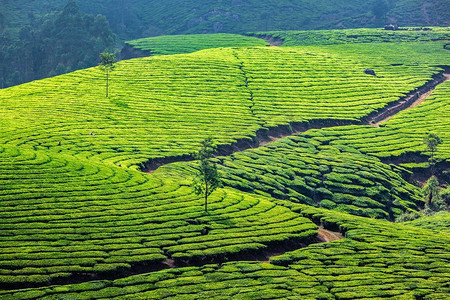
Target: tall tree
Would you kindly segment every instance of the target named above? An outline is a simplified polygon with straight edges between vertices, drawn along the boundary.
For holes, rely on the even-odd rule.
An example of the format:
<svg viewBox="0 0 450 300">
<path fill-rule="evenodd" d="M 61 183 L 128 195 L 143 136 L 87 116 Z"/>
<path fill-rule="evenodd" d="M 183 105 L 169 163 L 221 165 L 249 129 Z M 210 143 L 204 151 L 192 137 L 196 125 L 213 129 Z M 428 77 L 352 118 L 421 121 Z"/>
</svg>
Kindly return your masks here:
<svg viewBox="0 0 450 300">
<path fill-rule="evenodd" d="M 195 177 L 192 185 L 197 195 L 203 195 L 205 200 L 204 207 L 206 213 L 208 210 L 208 198 L 217 188 L 221 186 L 221 180 L 217 170 L 217 167 L 215 163 L 211 162 L 211 159 L 216 150 L 216 148 L 213 144 L 212 138 L 209 137 L 201 142 L 201 147 L 199 151 L 195 154 L 195 158 L 198 159 L 198 171 L 195 175 Z"/>
<path fill-rule="evenodd" d="M 437 149 L 438 145 L 442 144 L 443 142 L 441 138 L 437 135 L 433 133 L 429 133 L 424 139 L 424 143 L 426 146 L 427 151 L 430 153 L 430 157 L 429 159 L 432 169 L 435 163 L 434 155 Z"/>
<path fill-rule="evenodd" d="M 434 176 L 432 176 L 427 182 L 423 189 L 423 193 L 425 197 L 426 201 L 428 205 L 432 205 L 432 202 L 439 197 L 439 183 L 438 179 Z"/>
<path fill-rule="evenodd" d="M 100 62 L 99 66 L 101 70 L 103 70 L 106 74 L 106 97 L 109 97 L 109 73 L 113 71 L 115 68 L 115 62 L 116 62 L 114 53 L 113 53 L 104 52 L 100 54 Z"/>
</svg>

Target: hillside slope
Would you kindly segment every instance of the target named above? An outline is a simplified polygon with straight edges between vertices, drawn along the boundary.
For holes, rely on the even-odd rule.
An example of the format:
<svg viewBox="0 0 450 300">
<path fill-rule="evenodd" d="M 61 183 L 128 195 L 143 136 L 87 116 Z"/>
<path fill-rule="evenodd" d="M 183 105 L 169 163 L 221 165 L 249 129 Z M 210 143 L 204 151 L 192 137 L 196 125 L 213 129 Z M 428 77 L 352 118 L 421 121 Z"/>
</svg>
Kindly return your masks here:
<svg viewBox="0 0 450 300">
<path fill-rule="evenodd" d="M 447 0 L 399 0 L 386 2 L 382 0 L 356 1 L 339 0 L 335 1 L 325 0 L 314 1 L 310 0 L 282 1 L 273 1 L 269 0 L 259 1 L 254 0 L 248 1 L 235 0 L 219 1 L 186 1 L 170 0 L 166 1 L 144 0 L 131 1 L 117 0 L 101 0 L 97 1 L 80 0 L 76 2 L 84 12 L 95 14 L 103 14 L 108 18 L 114 31 L 125 39 L 167 34 L 229 32 L 234 33 L 263 30 L 290 30 L 353 27 L 369 27 L 382 25 L 386 22 L 395 22 L 403 26 L 408 25 L 450 25 L 449 4 Z M 58 7 L 62 7 L 67 0 L 54 0 L 50 1 L 38 0 L 18 0 L 16 1 L 2 1 L 0 7 L 7 27 L 20 27 Z"/>
</svg>

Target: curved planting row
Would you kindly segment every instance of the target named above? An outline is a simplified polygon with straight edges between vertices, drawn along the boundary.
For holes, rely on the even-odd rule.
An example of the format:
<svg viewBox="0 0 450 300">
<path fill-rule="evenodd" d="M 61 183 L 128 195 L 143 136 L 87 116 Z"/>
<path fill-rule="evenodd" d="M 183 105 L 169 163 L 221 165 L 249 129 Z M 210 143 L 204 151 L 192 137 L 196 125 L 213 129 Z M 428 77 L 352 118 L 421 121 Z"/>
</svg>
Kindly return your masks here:
<svg viewBox="0 0 450 300">
<path fill-rule="evenodd" d="M 141 51 L 147 52 L 151 55 L 169 55 L 174 54 L 189 53 L 205 49 L 225 47 L 245 47 L 268 46 L 268 43 L 260 39 L 253 37 L 244 36 L 236 34 L 221 33 L 219 34 L 202 34 L 180 35 L 176 35 L 160 36 L 128 41 L 125 44 Z"/>
<path fill-rule="evenodd" d="M 259 148 L 236 153 L 228 157 L 220 157 L 216 159 L 225 185 L 244 191 L 257 193 L 281 199 L 288 199 L 292 201 L 346 212 L 356 215 L 393 220 L 405 210 L 414 210 L 423 205 L 422 195 L 419 189 L 401 178 L 399 170 L 381 162 L 376 158 L 363 154 L 357 150 L 346 146 L 330 146 L 326 136 L 309 139 L 304 137 L 305 133 L 280 140 Z M 191 171 L 190 164 L 181 164 L 164 167 L 161 172 L 177 169 Z"/>
<path fill-rule="evenodd" d="M 438 71 L 437 67 L 417 66 L 407 66 L 399 68 L 383 61 L 375 62 L 363 60 L 354 53 L 350 56 L 343 56 L 333 49 L 300 47 L 296 48 L 277 47 L 252 49 L 236 52 L 237 59 L 241 60 L 248 88 L 251 92 L 253 101 L 252 112 L 264 126 L 269 127 L 297 122 L 307 122 L 315 120 L 322 120 L 325 125 L 327 120 L 335 121 L 336 126 L 341 121 L 352 121 L 356 123 L 371 113 L 380 109 L 428 81 L 432 74 Z M 377 76 L 367 75 L 362 71 L 366 68 L 374 68 Z M 407 46 L 401 46 L 398 51 L 407 50 Z M 388 47 L 380 44 L 379 48 Z"/>
<path fill-rule="evenodd" d="M 5 299 L 210 299 L 296 299 L 300 298 L 323 299 L 360 299 L 390 297 L 405 299 L 445 299 L 450 291 L 448 284 L 450 276 L 449 270 L 450 262 L 447 254 L 449 250 L 449 238 L 423 229 L 349 215 L 325 210 L 313 209 L 306 206 L 284 203 L 288 205 L 294 205 L 293 209 L 329 226 L 339 227 L 347 233 L 345 239 L 328 243 L 312 245 L 271 259 L 270 263 L 248 262 L 231 262 L 220 265 L 213 264 L 200 267 L 194 267 L 166 270 L 113 280 L 94 281 L 86 283 L 25 290 L 8 291 L 0 294 Z"/>
<path fill-rule="evenodd" d="M 358 54 L 361 49 L 354 49 L 351 54 L 341 55 L 334 49 L 318 48 L 268 48 L 212 49 L 189 54 L 136 59 L 120 62 L 111 74 L 109 99 L 105 97 L 105 75 L 98 69 L 88 69 L 61 76 L 0 90 L 0 111 L 3 125 L 0 129 L 0 142 L 12 145 L 27 145 L 39 149 L 48 149 L 82 157 L 92 157 L 108 163 L 137 168 L 150 159 L 189 155 L 206 136 L 212 136 L 220 145 L 230 145 L 239 140 L 251 141 L 258 129 L 298 122 L 311 122 L 337 125 L 340 121 L 355 122 L 424 83 L 441 69 L 429 66 L 431 62 L 445 61 L 447 52 L 439 56 L 440 46 L 436 43 L 421 48 L 414 45 L 396 45 L 384 46 L 390 51 L 411 51 L 416 56 L 425 60 L 423 64 L 398 67 L 383 61 L 376 62 Z M 374 67 L 378 75 L 373 76 L 362 73 L 366 67 Z M 366 53 L 376 53 L 371 44 Z M 402 56 L 398 60 L 410 60 Z"/>
<path fill-rule="evenodd" d="M 362 43 L 411 42 L 418 42 L 442 40 L 450 40 L 450 27 L 429 27 L 424 30 L 420 28 L 402 28 L 402 30 L 391 31 L 382 29 L 368 28 L 337 30 L 292 31 L 275 31 L 250 33 L 250 35 L 259 36 L 266 38 L 273 38 L 283 40 L 283 46 L 290 46 L 323 45 Z"/>
<path fill-rule="evenodd" d="M 408 161 L 408 156 L 415 153 L 430 155 L 426 150 L 423 140 L 429 132 L 437 134 L 444 142 L 439 146 L 435 155 L 441 159 L 450 160 L 450 125 L 448 121 L 450 118 L 450 80 L 437 87 L 427 99 L 419 105 L 406 111 L 401 112 L 385 123 L 382 123 L 379 128 L 368 126 L 353 126 L 329 128 L 325 130 L 311 131 L 302 136 L 306 138 L 320 139 L 334 145 L 346 145 L 357 149 L 362 152 L 384 158 L 394 158 L 404 155 L 403 163 Z M 413 162 L 417 159 L 412 155 L 409 162 Z"/>
<path fill-rule="evenodd" d="M 27 285 L 41 285 L 72 280 L 83 280 L 115 274 L 114 276 L 134 272 L 136 267 L 146 269 L 162 267 L 161 262 L 170 257 L 177 263 L 219 259 L 244 251 L 265 249 L 268 244 L 307 238 L 316 234 L 316 226 L 307 219 L 271 202 L 263 196 L 243 195 L 230 189 L 223 189 L 215 193 L 209 200 L 209 214 L 203 212 L 203 200 L 193 194 L 189 180 L 171 179 L 166 176 L 164 180 L 150 175 L 75 159 L 64 155 L 15 147 L 1 146 L 0 151 L 0 180 L 2 187 L 0 194 L 0 286 L 4 288 Z"/>
<path fill-rule="evenodd" d="M 450 212 L 446 211 L 442 212 L 440 212 L 432 216 L 421 217 L 421 218 L 412 221 L 406 222 L 404 223 L 406 224 L 423 228 L 434 230 L 438 232 L 443 232 L 441 233 L 446 234 L 450 233 Z"/>
</svg>

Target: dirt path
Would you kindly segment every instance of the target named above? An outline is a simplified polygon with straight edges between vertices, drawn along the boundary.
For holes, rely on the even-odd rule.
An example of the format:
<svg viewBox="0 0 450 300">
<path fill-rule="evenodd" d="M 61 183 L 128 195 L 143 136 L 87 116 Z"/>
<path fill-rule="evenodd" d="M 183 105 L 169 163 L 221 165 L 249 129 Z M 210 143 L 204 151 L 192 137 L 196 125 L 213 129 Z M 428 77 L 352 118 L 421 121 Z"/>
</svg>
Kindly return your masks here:
<svg viewBox="0 0 450 300">
<path fill-rule="evenodd" d="M 216 156 L 227 156 L 232 154 L 238 152 L 253 148 L 261 147 L 269 143 L 295 134 L 304 132 L 311 129 L 320 129 L 332 127 L 351 125 L 370 125 L 378 127 L 380 123 L 386 122 L 393 116 L 403 110 L 409 109 L 420 104 L 429 96 L 436 86 L 450 79 L 450 67 L 445 67 L 445 72 L 438 73 L 429 82 L 409 93 L 405 96 L 379 110 L 374 112 L 358 121 L 349 120 L 317 119 L 306 122 L 293 122 L 287 125 L 283 125 L 267 128 L 262 128 L 256 131 L 254 139 L 250 141 L 248 138 L 238 139 L 234 143 L 227 145 L 219 145 L 217 151 Z M 181 155 L 177 156 L 151 159 L 144 164 L 140 171 L 151 173 L 163 165 L 175 162 L 186 161 L 191 161 L 195 159 L 190 155 Z"/>
<path fill-rule="evenodd" d="M 377 127 L 381 126 L 379 125 L 386 122 L 390 119 L 396 114 L 401 111 L 405 111 L 415 107 L 419 105 L 425 101 L 431 94 L 434 90 L 437 85 L 449 80 L 450 80 L 450 73 L 446 73 L 442 74 L 443 78 L 435 85 L 429 89 L 426 90 L 422 93 L 418 92 L 414 95 L 410 95 L 411 100 L 407 98 L 402 102 L 396 105 L 401 106 L 397 112 L 394 106 L 392 109 L 393 109 L 392 113 L 387 114 L 385 118 L 374 122 L 370 124 L 373 126 Z M 410 104 L 409 106 L 403 107 L 405 104 Z"/>
<path fill-rule="evenodd" d="M 318 239 L 322 241 L 323 242 L 329 242 L 341 239 L 345 238 L 344 237 L 341 233 L 327 230 L 322 227 L 321 226 L 318 230 Z"/>
</svg>

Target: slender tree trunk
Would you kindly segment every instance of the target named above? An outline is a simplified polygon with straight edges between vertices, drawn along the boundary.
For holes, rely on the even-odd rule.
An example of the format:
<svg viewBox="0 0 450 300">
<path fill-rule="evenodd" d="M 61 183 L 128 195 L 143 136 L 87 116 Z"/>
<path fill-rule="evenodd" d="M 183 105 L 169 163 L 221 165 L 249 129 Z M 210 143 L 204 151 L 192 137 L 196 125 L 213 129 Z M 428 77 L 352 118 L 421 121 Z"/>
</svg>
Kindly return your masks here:
<svg viewBox="0 0 450 300">
<path fill-rule="evenodd" d="M 207 212 L 207 205 L 208 189 L 208 185 L 209 184 L 205 183 L 205 212 Z"/>
<path fill-rule="evenodd" d="M 109 84 L 109 72 L 107 69 L 106 74 L 107 78 L 106 83 L 106 96 L 108 99 Z"/>
</svg>

